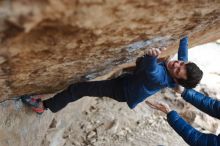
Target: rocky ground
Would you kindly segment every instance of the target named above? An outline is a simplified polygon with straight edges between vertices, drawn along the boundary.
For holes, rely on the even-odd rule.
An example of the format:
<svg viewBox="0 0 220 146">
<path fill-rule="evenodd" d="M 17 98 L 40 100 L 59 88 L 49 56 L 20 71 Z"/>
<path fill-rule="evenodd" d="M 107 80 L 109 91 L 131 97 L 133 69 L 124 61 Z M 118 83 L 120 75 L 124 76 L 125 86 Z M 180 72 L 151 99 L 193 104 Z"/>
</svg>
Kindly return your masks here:
<svg viewBox="0 0 220 146">
<path fill-rule="evenodd" d="M 165 114 L 150 108 L 144 103 L 142 103 L 133 110 L 129 109 L 126 103 L 119 103 L 106 97 L 101 98 L 93 97 L 85 97 L 78 101 L 70 104 L 56 115 L 47 110 L 43 115 L 37 115 L 19 101 L 8 101 L 0 104 L 1 125 L 4 130 L 1 130 L 0 139 L 0 145 L 5 146 L 10 146 L 15 144 L 21 146 L 29 146 L 33 145 L 40 146 L 147 146 L 172 146 L 174 145 L 183 146 L 187 145 L 180 136 L 176 134 L 174 130 L 167 123 Z M 174 93 L 171 89 L 167 89 L 147 99 L 153 101 L 161 101 L 169 104 L 171 108 L 177 111 L 194 127 L 203 132 L 218 134 L 219 132 L 220 122 L 196 109 L 182 99 L 179 94 Z M 217 94 L 204 86 L 199 89 L 212 96 Z M 44 131 L 44 135 L 38 133 Z M 42 141 L 38 141 L 37 139 L 42 139 Z M 35 136 L 30 137 L 30 134 Z"/>
<path fill-rule="evenodd" d="M 64 133 L 63 137 L 66 141 L 64 145 L 66 146 L 79 145 L 84 145 L 107 146 L 132 146 L 137 145 L 142 146 L 146 145 L 150 146 L 161 145 L 185 145 L 182 139 L 177 136 L 174 131 L 170 128 L 165 120 L 165 116 L 161 113 L 150 109 L 143 103 L 134 110 L 129 109 L 126 104 L 120 104 L 110 99 L 107 98 L 99 99 L 97 97 L 87 111 L 83 111 L 79 121 L 75 120 L 68 129 Z M 159 100 L 161 93 L 151 98 L 156 98 Z"/>
<path fill-rule="evenodd" d="M 162 113 L 151 109 L 143 103 L 142 103 L 133 110 L 130 110 L 125 103 L 119 103 L 111 99 L 107 98 L 85 97 L 85 98 L 67 106 L 76 106 L 76 111 L 70 111 L 74 113 L 71 119 L 70 125 L 61 132 L 56 132 L 62 127 L 62 123 L 60 123 L 54 119 L 53 122 L 47 132 L 42 144 L 44 146 L 115 146 L 171 146 L 175 145 L 184 146 L 188 145 L 174 131 L 168 124 L 166 120 L 166 116 Z M 175 94 L 170 90 L 165 90 L 149 98 L 149 100 L 153 100 L 162 101 L 169 104 L 172 108 L 176 110 L 189 122 L 196 128 L 201 131 L 206 132 L 218 133 L 218 130 L 220 122 L 212 118 L 197 110 L 190 105 L 183 101 L 179 94 Z"/>
</svg>

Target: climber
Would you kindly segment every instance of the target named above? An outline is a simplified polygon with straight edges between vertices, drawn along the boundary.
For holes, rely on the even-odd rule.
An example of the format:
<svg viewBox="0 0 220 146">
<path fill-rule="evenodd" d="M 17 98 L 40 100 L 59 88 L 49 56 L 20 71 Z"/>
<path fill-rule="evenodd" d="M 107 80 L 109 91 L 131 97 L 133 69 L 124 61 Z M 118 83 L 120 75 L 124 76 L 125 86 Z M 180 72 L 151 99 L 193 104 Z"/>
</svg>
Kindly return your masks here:
<svg viewBox="0 0 220 146">
<path fill-rule="evenodd" d="M 180 117 L 176 111 L 170 109 L 168 105 L 166 104 L 156 102 L 152 102 L 146 101 L 146 102 L 149 106 L 153 108 L 161 111 L 167 114 L 167 120 L 170 126 L 184 139 L 186 143 L 192 146 L 220 146 L 220 135 L 217 136 L 213 134 L 206 134 L 199 131 L 194 128 L 187 123 L 184 119 Z M 220 119 L 220 101 L 213 99 L 198 92 L 192 89 L 181 89 L 183 90 L 179 91 L 184 100 L 190 103 L 199 109 L 213 117 Z"/>
<path fill-rule="evenodd" d="M 173 88 L 178 84 L 179 84 L 187 88 L 194 88 L 198 84 L 202 77 L 203 73 L 195 63 L 188 62 L 188 37 L 185 37 L 180 40 L 180 43 L 178 53 L 178 61 L 157 62 L 158 57 L 164 49 L 153 48 L 148 50 L 144 56 L 137 59 L 136 64 L 136 68 L 134 72 L 130 73 L 123 74 L 116 78 L 108 80 L 98 81 L 81 82 L 75 83 L 71 85 L 66 89 L 49 99 L 42 101 L 38 95 L 32 96 L 25 95 L 21 97 L 22 101 L 26 104 L 32 107 L 33 110 L 38 113 L 42 113 L 45 109 L 49 109 L 53 112 L 57 112 L 63 108 L 69 103 L 77 100 L 84 96 L 109 97 L 120 102 L 127 102 L 128 106 L 132 109 L 146 98 L 154 94 L 160 90 L 160 89 L 168 87 Z"/>
</svg>

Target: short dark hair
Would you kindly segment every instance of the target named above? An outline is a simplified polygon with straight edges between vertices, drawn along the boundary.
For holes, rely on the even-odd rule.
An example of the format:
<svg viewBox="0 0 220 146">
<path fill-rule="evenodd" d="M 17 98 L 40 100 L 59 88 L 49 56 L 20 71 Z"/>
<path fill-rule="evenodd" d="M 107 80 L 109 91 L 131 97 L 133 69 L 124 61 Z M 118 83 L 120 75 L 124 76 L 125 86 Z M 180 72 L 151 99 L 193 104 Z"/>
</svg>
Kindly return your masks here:
<svg viewBox="0 0 220 146">
<path fill-rule="evenodd" d="M 186 64 L 187 79 L 186 80 L 184 79 L 177 79 L 177 82 L 181 85 L 186 88 L 195 88 L 202 78 L 203 74 L 202 70 L 194 63 L 192 62 L 190 62 Z"/>
</svg>

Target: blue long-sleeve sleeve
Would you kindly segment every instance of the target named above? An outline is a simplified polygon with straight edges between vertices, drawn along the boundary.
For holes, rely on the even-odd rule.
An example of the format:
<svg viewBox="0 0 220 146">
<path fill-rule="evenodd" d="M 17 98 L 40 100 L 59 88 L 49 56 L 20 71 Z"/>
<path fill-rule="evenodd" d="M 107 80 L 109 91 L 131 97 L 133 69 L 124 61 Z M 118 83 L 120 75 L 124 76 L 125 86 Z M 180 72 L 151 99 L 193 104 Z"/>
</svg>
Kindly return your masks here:
<svg viewBox="0 0 220 146">
<path fill-rule="evenodd" d="M 187 36 L 183 38 L 180 40 L 180 42 L 178 52 L 178 60 L 186 62 L 188 61 L 188 37 Z"/>
<path fill-rule="evenodd" d="M 179 116 L 177 112 L 173 111 L 172 111 L 167 114 L 167 118 L 168 122 L 173 129 L 183 138 L 186 143 L 192 146 L 220 146 L 220 137 L 213 134 L 205 134 L 200 132 L 187 123 L 184 119 Z"/>
<path fill-rule="evenodd" d="M 157 61 L 157 57 L 148 55 L 144 55 L 139 61 L 138 63 L 138 67 L 137 65 L 139 71 L 143 70 L 150 73 L 155 71 L 157 69 L 158 65 Z"/>
<path fill-rule="evenodd" d="M 198 92 L 192 89 L 185 89 L 183 93 L 181 95 L 183 98 L 185 100 L 193 105 L 202 111 L 208 114 L 213 117 L 220 119 L 220 101 L 213 99 Z"/>
</svg>

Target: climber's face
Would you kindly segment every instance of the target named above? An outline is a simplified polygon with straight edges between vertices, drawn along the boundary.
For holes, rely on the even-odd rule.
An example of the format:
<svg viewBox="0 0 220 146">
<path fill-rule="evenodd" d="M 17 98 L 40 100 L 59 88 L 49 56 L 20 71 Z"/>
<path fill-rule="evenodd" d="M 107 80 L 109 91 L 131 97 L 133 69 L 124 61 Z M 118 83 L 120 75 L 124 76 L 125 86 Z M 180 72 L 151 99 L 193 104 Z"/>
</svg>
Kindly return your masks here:
<svg viewBox="0 0 220 146">
<path fill-rule="evenodd" d="M 175 61 L 169 61 L 167 64 L 167 68 L 169 72 L 174 79 L 182 79 L 186 80 L 187 79 L 186 64 L 186 63 L 182 61 L 177 61 L 177 60 Z"/>
</svg>

